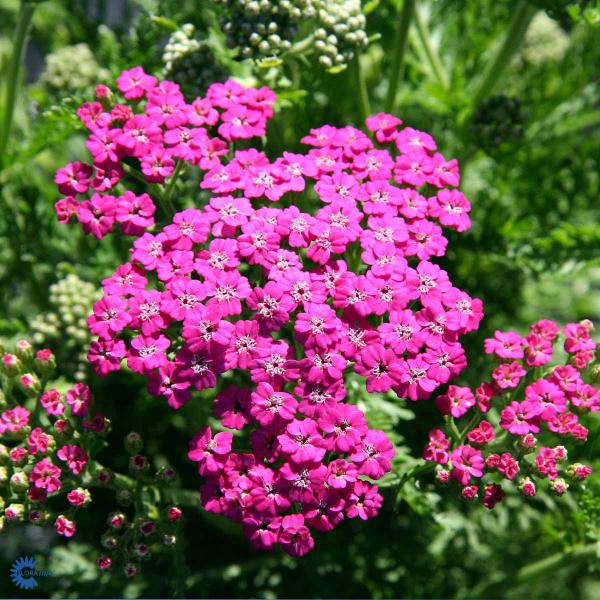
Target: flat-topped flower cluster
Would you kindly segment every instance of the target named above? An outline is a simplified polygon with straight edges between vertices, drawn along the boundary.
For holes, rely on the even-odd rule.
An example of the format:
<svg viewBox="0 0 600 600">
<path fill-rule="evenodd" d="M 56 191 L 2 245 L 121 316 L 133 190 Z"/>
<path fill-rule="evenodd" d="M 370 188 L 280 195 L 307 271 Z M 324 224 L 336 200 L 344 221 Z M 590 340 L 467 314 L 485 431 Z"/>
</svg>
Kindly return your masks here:
<svg viewBox="0 0 600 600">
<path fill-rule="evenodd" d="M 194 390 L 215 389 L 214 414 L 246 444 L 245 452 L 233 450 L 234 434 L 202 429 L 191 443 L 190 458 L 199 462 L 204 507 L 241 522 L 257 547 L 268 548 L 278 543 L 291 554 L 303 554 L 314 545 L 308 527 L 329 531 L 345 517 L 373 517 L 382 501 L 372 482 L 389 470 L 394 449 L 383 432 L 370 430 L 361 410 L 346 401 L 345 381 L 352 371 L 364 379 L 367 393 L 394 390 L 401 398 L 423 399 L 461 372 L 467 362 L 459 337 L 477 328 L 482 315 L 482 303 L 453 286 L 446 272 L 431 260 L 445 254 L 447 242 L 441 226 L 463 231 L 470 227 L 468 200 L 455 188 L 459 181 L 457 162 L 444 159 L 430 135 L 405 126 L 395 117 L 382 113 L 366 119 L 372 137 L 354 127 L 322 126 L 303 138 L 307 153 L 286 153 L 272 160 L 258 148 L 235 149 L 232 142 L 264 134 L 276 95 L 266 88 L 247 89 L 233 81 L 211 85 L 205 97 L 186 104 L 175 83 L 155 80 L 135 68 L 121 75 L 116 84 L 130 104 L 105 105 L 113 92 L 102 90 L 103 102 L 83 107 L 80 114 L 91 131 L 88 146 L 94 157 L 94 170 L 114 174 L 102 186 L 77 174 L 93 168 L 69 165 L 60 174 L 70 180 L 66 193 L 83 193 L 89 184 L 95 192 L 90 200 L 64 199 L 84 225 L 101 237 L 128 211 L 118 212 L 121 200 L 103 192 L 114 187 L 127 169 L 138 169 L 138 177 L 173 188 L 170 177 L 186 163 L 202 170 L 200 187 L 210 195 L 206 205 L 180 210 L 162 230 L 142 232 L 131 248 L 131 259 L 103 282 L 104 294 L 87 322 L 95 339 L 88 356 L 97 372 L 104 375 L 120 368 L 124 358 L 129 368 L 147 377 L 149 391 L 178 409 L 189 401 Z M 138 221 L 139 210 L 131 222 L 135 228 L 151 227 L 151 221 Z M 131 190 L 121 195 L 134 202 Z M 139 208 L 152 201 L 146 195 Z"/>
<path fill-rule="evenodd" d="M 483 489 L 483 504 L 490 509 L 505 496 L 502 480 L 514 481 L 525 496 L 534 496 L 540 484 L 547 480 L 549 489 L 560 496 L 570 487 L 567 481 L 580 482 L 592 472 L 591 467 L 580 463 L 567 463 L 568 451 L 560 442 L 571 440 L 584 442 L 589 432 L 580 420 L 586 413 L 600 411 L 600 391 L 587 381 L 596 346 L 590 335 L 591 325 L 589 321 L 567 324 L 562 331 L 568 362 L 549 368 L 561 330 L 555 322 L 543 319 L 531 326 L 529 334 L 524 337 L 513 331 L 496 331 L 494 338 L 485 340 L 485 352 L 494 355 L 501 361 L 492 373 L 492 381 L 485 381 L 473 392 L 470 388 L 450 385 L 446 393 L 435 398 L 438 408 L 446 417 L 449 425 L 447 433 L 437 428 L 429 433 L 430 440 L 424 451 L 424 458 L 443 466 L 436 474 L 441 482 L 457 481 L 465 498 L 475 499 Z M 461 434 L 453 422 L 471 411 L 475 413 Z"/>
</svg>

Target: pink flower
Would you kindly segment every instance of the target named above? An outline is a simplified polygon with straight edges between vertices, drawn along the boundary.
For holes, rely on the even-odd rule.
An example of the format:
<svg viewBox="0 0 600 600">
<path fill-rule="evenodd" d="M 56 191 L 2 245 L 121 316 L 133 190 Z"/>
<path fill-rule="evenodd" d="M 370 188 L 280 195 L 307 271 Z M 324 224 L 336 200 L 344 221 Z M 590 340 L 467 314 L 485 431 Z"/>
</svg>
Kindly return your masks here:
<svg viewBox="0 0 600 600">
<path fill-rule="evenodd" d="M 199 471 L 201 475 L 205 475 L 222 470 L 227 454 L 231 451 L 233 435 L 228 432 L 222 432 L 218 433 L 213 436 L 210 427 L 205 427 L 198 432 L 190 442 L 188 456 L 192 461 L 199 462 Z"/>
<path fill-rule="evenodd" d="M 386 392 L 396 385 L 400 383 L 402 371 L 397 356 L 392 350 L 386 349 L 380 344 L 374 344 L 366 347 L 358 354 L 355 368 L 357 372 L 367 378 L 366 386 L 367 392 Z"/>
<path fill-rule="evenodd" d="M 55 521 L 55 529 L 57 534 L 68 538 L 72 537 L 76 531 L 76 527 L 75 523 L 63 515 L 59 515 Z"/>
<path fill-rule="evenodd" d="M 515 388 L 519 385 L 521 379 L 525 376 L 526 372 L 524 368 L 518 362 L 514 361 L 510 363 L 503 363 L 493 371 L 492 376 L 497 385 L 502 389 Z"/>
<path fill-rule="evenodd" d="M 54 465 L 49 458 L 44 458 L 35 464 L 30 474 L 29 480 L 36 488 L 45 490 L 47 493 L 51 494 L 60 490 L 62 484 L 60 478 L 61 472 L 60 468 Z"/>
<path fill-rule="evenodd" d="M 269 383 L 262 382 L 257 385 L 256 391 L 251 394 L 251 403 L 250 414 L 263 426 L 270 425 L 276 418 L 286 421 L 290 421 L 294 419 L 297 406 L 297 402 L 292 395 L 284 392 L 275 390 Z"/>
<path fill-rule="evenodd" d="M 40 403 L 46 412 L 50 415 L 58 416 L 64 414 L 64 406 L 60 392 L 55 388 L 45 391 L 40 397 Z"/>
<path fill-rule="evenodd" d="M 468 445 L 461 445 L 451 452 L 450 456 L 450 460 L 453 466 L 452 477 L 458 481 L 462 485 L 468 485 L 472 477 L 480 478 L 483 474 L 484 462 L 483 457 L 480 451 Z"/>
<path fill-rule="evenodd" d="M 117 333 L 124 329 L 131 320 L 130 316 L 126 311 L 128 304 L 126 300 L 116 296 L 104 296 L 102 299 L 94 304 L 93 313 L 87 320 L 88 325 L 92 334 L 97 335 L 103 339 L 111 339 Z"/>
<path fill-rule="evenodd" d="M 58 458 L 66 462 L 70 470 L 76 475 L 80 475 L 88 462 L 88 455 L 80 446 L 69 444 L 59 449 L 57 453 Z"/>
<path fill-rule="evenodd" d="M 117 79 L 117 87 L 123 94 L 126 99 L 141 99 L 147 92 L 155 87 L 157 82 L 156 78 L 145 73 L 141 67 L 135 67 L 131 69 L 123 71 Z"/>
<path fill-rule="evenodd" d="M 439 429 L 434 429 L 429 432 L 429 442 L 425 447 L 423 453 L 423 459 L 440 464 L 446 464 L 449 459 L 449 455 L 447 451 L 449 447 L 450 443 L 445 434 Z"/>
<path fill-rule="evenodd" d="M 524 355 L 522 347 L 526 342 L 520 335 L 513 331 L 503 332 L 496 330 L 494 338 L 489 338 L 485 340 L 485 352 L 489 354 L 493 353 L 501 358 L 512 359 L 521 359 Z"/>
<path fill-rule="evenodd" d="M 465 414 L 471 407 L 475 405 L 475 397 L 469 388 L 450 385 L 446 393 L 440 396 L 435 399 L 436 405 L 443 415 L 451 415 L 455 418 L 459 418 Z"/>
<path fill-rule="evenodd" d="M 377 430 L 368 430 L 361 443 L 351 455 L 351 460 L 357 464 L 359 473 L 375 479 L 381 478 L 385 473 L 391 469 L 391 460 L 396 453 L 393 446 L 383 431 Z"/>
<path fill-rule="evenodd" d="M 279 447 L 283 453 L 287 454 L 294 463 L 319 462 L 325 454 L 325 449 L 322 436 L 318 433 L 316 423 L 310 419 L 306 419 L 301 421 L 295 420 L 291 421 L 286 427 L 285 432 L 277 437 Z"/>
<path fill-rule="evenodd" d="M 283 550 L 292 556 L 302 556 L 311 550 L 314 546 L 314 541 L 308 529 L 304 523 L 304 518 L 300 513 L 283 517 L 281 524 L 281 532 L 279 535 L 279 541 Z"/>
<path fill-rule="evenodd" d="M 507 430 L 511 433 L 517 435 L 521 435 L 529 433 L 535 433 L 539 432 L 539 428 L 536 417 L 538 416 L 537 406 L 533 403 L 529 402 L 520 402 L 513 401 L 509 405 L 502 409 L 501 414 L 500 427 Z"/>
<path fill-rule="evenodd" d="M 434 197 L 430 199 L 429 208 L 429 213 L 432 217 L 436 217 L 442 225 L 453 228 L 460 232 L 465 231 L 471 227 L 471 222 L 468 213 L 471 209 L 471 205 L 463 194 L 457 190 L 452 190 L 442 189 Z"/>
<path fill-rule="evenodd" d="M 366 520 L 377 515 L 379 508 L 382 506 L 383 500 L 382 496 L 378 493 L 376 486 L 367 483 L 363 481 L 358 480 L 354 484 L 346 505 L 345 510 L 346 515 L 350 518 L 354 518 L 358 516 L 361 520 Z"/>
<path fill-rule="evenodd" d="M 67 391 L 65 397 L 67 405 L 71 408 L 71 412 L 76 416 L 81 417 L 88 415 L 92 400 L 90 389 L 86 384 L 79 383 L 74 385 L 71 389 Z"/>
</svg>

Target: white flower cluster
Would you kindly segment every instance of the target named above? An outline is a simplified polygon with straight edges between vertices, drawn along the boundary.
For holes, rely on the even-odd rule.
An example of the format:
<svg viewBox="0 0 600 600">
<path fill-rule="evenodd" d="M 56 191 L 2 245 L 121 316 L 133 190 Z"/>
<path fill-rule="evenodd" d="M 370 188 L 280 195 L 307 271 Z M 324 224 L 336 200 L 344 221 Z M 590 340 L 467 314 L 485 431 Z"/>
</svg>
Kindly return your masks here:
<svg viewBox="0 0 600 600">
<path fill-rule="evenodd" d="M 70 274 L 50 286 L 49 291 L 49 298 L 52 310 L 36 317 L 31 324 L 33 342 L 38 345 L 49 344 L 57 340 L 61 343 L 52 345 L 56 348 L 60 348 L 62 366 L 66 369 L 70 369 L 77 380 L 84 380 L 87 361 L 87 350 L 91 338 L 86 322 L 87 316 L 91 313 L 93 305 L 101 296 L 100 291 L 90 283 L 82 280 L 75 274 Z"/>
</svg>

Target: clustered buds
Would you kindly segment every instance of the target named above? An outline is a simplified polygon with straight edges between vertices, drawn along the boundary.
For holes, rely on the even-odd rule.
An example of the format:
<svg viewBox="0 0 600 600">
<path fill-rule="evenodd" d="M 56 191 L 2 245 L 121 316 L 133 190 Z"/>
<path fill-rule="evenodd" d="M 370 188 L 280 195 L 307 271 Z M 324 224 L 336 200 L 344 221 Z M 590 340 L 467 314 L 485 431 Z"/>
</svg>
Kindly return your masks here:
<svg viewBox="0 0 600 600">
<path fill-rule="evenodd" d="M 102 534 L 100 542 L 104 552 L 96 560 L 98 568 L 104 571 L 119 566 L 127 577 L 132 577 L 141 572 L 142 562 L 164 551 L 171 551 L 178 541 L 178 525 L 183 517 L 182 509 L 160 496 L 157 501 L 157 489 L 167 492 L 165 487 L 176 480 L 175 472 L 169 467 L 164 467 L 154 472 L 147 457 L 141 453 L 143 446 L 143 440 L 139 433 L 132 431 L 124 438 L 124 447 L 129 456 L 129 470 L 133 479 L 121 475 L 114 479 L 113 485 L 120 508 L 108 515 L 106 520 L 107 530 Z"/>
<path fill-rule="evenodd" d="M 93 305 L 99 298 L 99 290 L 92 284 L 82 280 L 75 274 L 68 274 L 50 286 L 49 293 L 50 310 L 34 318 L 31 323 L 32 335 L 33 342 L 38 345 L 51 345 L 57 348 L 59 362 L 63 371 L 71 375 L 78 381 L 82 381 L 86 377 L 87 363 L 87 351 L 90 341 L 90 335 L 86 320 L 92 309 Z"/>
<path fill-rule="evenodd" d="M 342 70 L 353 57 L 356 50 L 365 47 L 369 41 L 365 30 L 366 19 L 363 13 L 360 0 L 302 0 L 298 1 L 284 0 L 214 0 L 222 6 L 222 27 L 229 47 L 238 49 L 241 58 L 252 58 L 268 66 L 276 64 L 287 51 L 293 50 L 295 42 L 309 53 L 315 51 L 320 65 L 330 71 Z"/>
<path fill-rule="evenodd" d="M 167 77 L 178 84 L 186 97 L 192 98 L 205 93 L 210 83 L 226 81 L 227 77 L 227 72 L 217 61 L 215 56 L 207 42 L 195 37 L 195 29 L 192 24 L 186 23 L 171 35 L 164 49 L 162 60 L 165 66 L 164 72 Z"/>
<path fill-rule="evenodd" d="M 569 464 L 567 448 L 561 443 L 584 442 L 589 432 L 579 419 L 588 413 L 600 411 L 600 390 L 586 382 L 593 367 L 595 344 L 590 335 L 591 325 L 589 321 L 567 324 L 562 331 L 564 351 L 569 359 L 565 365 L 549 366 L 561 330 L 552 320 L 541 320 L 531 326 L 529 334 L 524 337 L 513 331 L 496 331 L 494 338 L 485 339 L 485 351 L 503 362 L 492 372 L 492 380 L 483 382 L 474 392 L 469 388 L 450 385 L 445 393 L 436 398 L 436 404 L 448 421 L 448 430 L 436 429 L 431 431 L 422 457 L 441 466 L 436 475 L 441 484 L 453 479 L 460 485 L 463 498 L 474 499 L 482 492 L 484 506 L 491 508 L 505 496 L 503 481 L 512 481 L 524 496 L 535 496 L 539 487 L 547 481 L 546 487 L 558 496 L 564 494 L 571 485 L 581 482 L 592 472 L 591 467 L 577 462 Z M 452 421 L 475 412 L 462 432 Z"/>
<path fill-rule="evenodd" d="M 349 367 L 364 380 L 367 392 L 395 391 L 401 398 L 424 399 L 467 366 L 459 336 L 476 329 L 483 314 L 481 302 L 452 286 L 447 273 L 430 260 L 444 255 L 447 243 L 441 226 L 463 231 L 470 227 L 468 200 L 455 188 L 459 181 L 457 162 L 443 158 L 430 135 L 402 125 L 398 118 L 382 113 L 366 119 L 372 137 L 353 127 L 322 126 L 300 140 L 310 148 L 307 153 L 286 153 L 273 160 L 254 148 L 234 150 L 229 143 L 264 135 L 276 96 L 269 88 L 247 89 L 233 81 L 210 85 L 206 96 L 187 104 L 175 82 L 155 80 L 136 67 L 120 75 L 116 85 L 131 105 L 102 106 L 87 119 L 95 162 L 107 159 L 97 142 L 102 138 L 112 149 L 112 171 L 121 172 L 123 158 L 135 156 L 147 181 L 156 180 L 144 165 L 148 155 L 165 157 L 159 180 L 168 184 L 176 159 L 200 168 L 200 188 L 211 196 L 206 206 L 179 211 L 161 231 L 143 233 L 131 248 L 131 260 L 102 282 L 105 294 L 87 321 L 94 337 L 88 358 L 101 376 L 120 368 L 124 358 L 129 368 L 147 378 L 149 391 L 177 409 L 189 401 L 194 390 L 215 389 L 214 411 L 224 427 L 238 431 L 252 451 L 235 452 L 231 432 L 202 429 L 191 443 L 190 456 L 206 479 L 201 496 L 205 507 L 242 523 L 257 547 L 268 548 L 277 543 L 292 554 L 304 554 L 313 544 L 308 527 L 330 530 L 345 517 L 373 517 L 382 501 L 375 486 L 363 478 L 378 479 L 391 468 L 392 446 L 383 432 L 369 429 L 361 410 L 346 402 L 345 374 Z M 310 194 L 323 203 L 313 214 L 299 209 Z M 145 462 L 133 456 L 129 468 L 143 471 Z M 115 196 L 94 194 L 99 205 Z M 115 109 L 129 117 L 115 124 Z M 136 140 L 128 150 L 122 139 Z M 99 228 L 105 216 L 97 215 Z"/>
</svg>

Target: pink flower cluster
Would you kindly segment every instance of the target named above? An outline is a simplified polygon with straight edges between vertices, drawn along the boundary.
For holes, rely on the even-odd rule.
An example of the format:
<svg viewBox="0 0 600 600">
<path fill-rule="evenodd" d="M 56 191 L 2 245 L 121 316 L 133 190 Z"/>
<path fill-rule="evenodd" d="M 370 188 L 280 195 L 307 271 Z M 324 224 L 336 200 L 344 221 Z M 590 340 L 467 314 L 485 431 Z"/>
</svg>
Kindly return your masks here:
<svg viewBox="0 0 600 600">
<path fill-rule="evenodd" d="M 37 372 L 44 378 L 49 374 L 49 364 L 53 369 L 54 357 L 48 349 L 38 351 L 34 358 L 28 342 L 21 342 L 20 356 L 15 354 L 3 354 L 2 359 L 2 374 L 9 380 L 18 380 L 20 389 L 25 395 L 37 397 L 38 411 L 46 413 L 46 419 L 40 420 L 38 414 L 22 406 L 15 394 L 14 385 L 7 388 L 9 407 L 0 413 L 0 466 L 0 484 L 9 483 L 11 490 L 11 503 L 5 507 L 4 499 L 0 494 L 0 504 L 4 509 L 4 515 L 7 521 L 19 521 L 25 518 L 32 522 L 40 524 L 53 518 L 56 532 L 70 538 L 76 529 L 72 516 L 75 510 L 90 501 L 89 491 L 79 487 L 90 458 L 81 441 L 81 432 L 86 430 L 100 433 L 106 428 L 106 419 L 99 412 L 92 418 L 90 414 L 92 399 L 88 385 L 77 383 L 63 395 L 55 387 L 43 391 Z M 59 494 L 64 495 L 68 503 L 67 514 L 52 515 L 46 500 Z M 43 424 L 48 418 L 51 422 L 51 427 Z"/>
<path fill-rule="evenodd" d="M 572 481 L 581 481 L 591 473 L 591 467 L 578 463 L 567 465 L 567 449 L 556 443 L 570 438 L 582 442 L 587 439 L 588 429 L 579 421 L 582 415 L 600 410 L 600 390 L 584 380 L 597 347 L 590 335 L 591 325 L 589 321 L 568 324 L 562 329 L 563 346 L 568 358 L 567 363 L 551 367 L 555 346 L 561 331 L 554 321 L 542 320 L 531 326 L 529 334 L 524 337 L 513 331 L 496 331 L 494 337 L 485 340 L 485 351 L 503 361 L 492 373 L 492 381 L 483 382 L 474 392 L 469 388 L 450 385 L 445 393 L 436 398 L 437 407 L 448 420 L 458 419 L 472 410 L 476 412 L 461 434 L 456 426 L 445 433 L 440 429 L 431 430 L 423 455 L 425 459 L 444 466 L 437 474 L 439 480 L 445 484 L 452 478 L 460 484 L 463 496 L 470 499 L 477 497 L 482 484 L 484 505 L 491 509 L 504 495 L 502 480 L 516 480 L 519 490 L 526 496 L 535 496 L 539 479 L 548 478 L 550 490 L 560 495 L 569 487 L 563 475 Z"/>
<path fill-rule="evenodd" d="M 169 81 L 158 82 L 156 78 L 137 67 L 121 73 L 116 86 L 128 103 L 110 103 L 114 95 L 103 85 L 97 92 L 98 101 L 85 103 L 78 111 L 78 116 L 90 132 L 86 145 L 92 156 L 92 165 L 76 161 L 57 170 L 55 179 L 59 192 L 65 196 L 54 205 L 59 221 L 66 224 L 75 216 L 86 232 L 101 240 L 118 222 L 124 234 L 139 237 L 154 224 L 155 203 L 147 193 L 137 195 L 128 189 L 118 196 L 110 193 L 133 170 L 149 183 L 161 184 L 172 175 L 179 161 L 207 170 L 220 166 L 220 159 L 228 150 L 228 142 L 264 135 L 267 119 L 273 115 L 272 105 L 276 96 L 267 88 L 244 88 L 232 81 L 211 86 L 206 98 L 187 104 L 177 84 Z"/>
<path fill-rule="evenodd" d="M 383 149 L 358 128 L 323 126 L 301 140 L 310 148 L 306 153 L 286 153 L 273 160 L 254 148 L 233 151 L 226 142 L 263 133 L 275 94 L 266 89 L 249 90 L 232 81 L 211 86 L 206 97 L 184 106 L 174 83 L 145 80 L 151 91 L 137 89 L 140 98 L 146 98 L 145 118 L 155 119 L 157 144 L 163 154 L 173 131 L 178 133 L 177 153 L 203 170 L 200 187 L 211 196 L 206 206 L 182 210 L 159 232 L 143 234 L 133 245 L 130 260 L 103 282 L 104 294 L 87 321 L 94 337 L 88 356 L 96 371 L 103 375 L 120 368 L 123 358 L 130 369 L 147 377 L 149 392 L 164 397 L 175 410 L 187 403 L 194 390 L 216 389 L 215 414 L 224 426 L 248 436 L 251 452 L 232 451 L 233 434 L 202 429 L 191 443 L 190 455 L 206 480 L 201 494 L 205 508 L 241 522 L 257 547 L 268 548 L 277 543 L 292 554 L 304 554 L 313 544 L 308 527 L 330 530 L 345 517 L 373 517 L 382 501 L 375 486 L 360 477 L 377 479 L 389 470 L 393 449 L 383 432 L 370 430 L 361 411 L 346 402 L 345 379 L 351 369 L 364 378 L 367 392 L 393 392 L 413 400 L 428 398 L 435 389 L 460 373 L 467 363 L 459 336 L 476 329 L 482 317 L 482 302 L 453 287 L 446 272 L 430 260 L 444 255 L 447 243 L 441 225 L 462 231 L 470 227 L 468 200 L 454 188 L 459 182 L 457 162 L 445 160 L 428 134 L 400 126 L 401 120 L 382 114 L 368 118 L 367 126 Z M 302 210 L 315 196 L 320 202 L 315 211 Z M 152 97 L 160 92 L 163 109 L 159 111 Z M 144 174 L 143 161 L 150 148 L 139 148 Z"/>
</svg>

